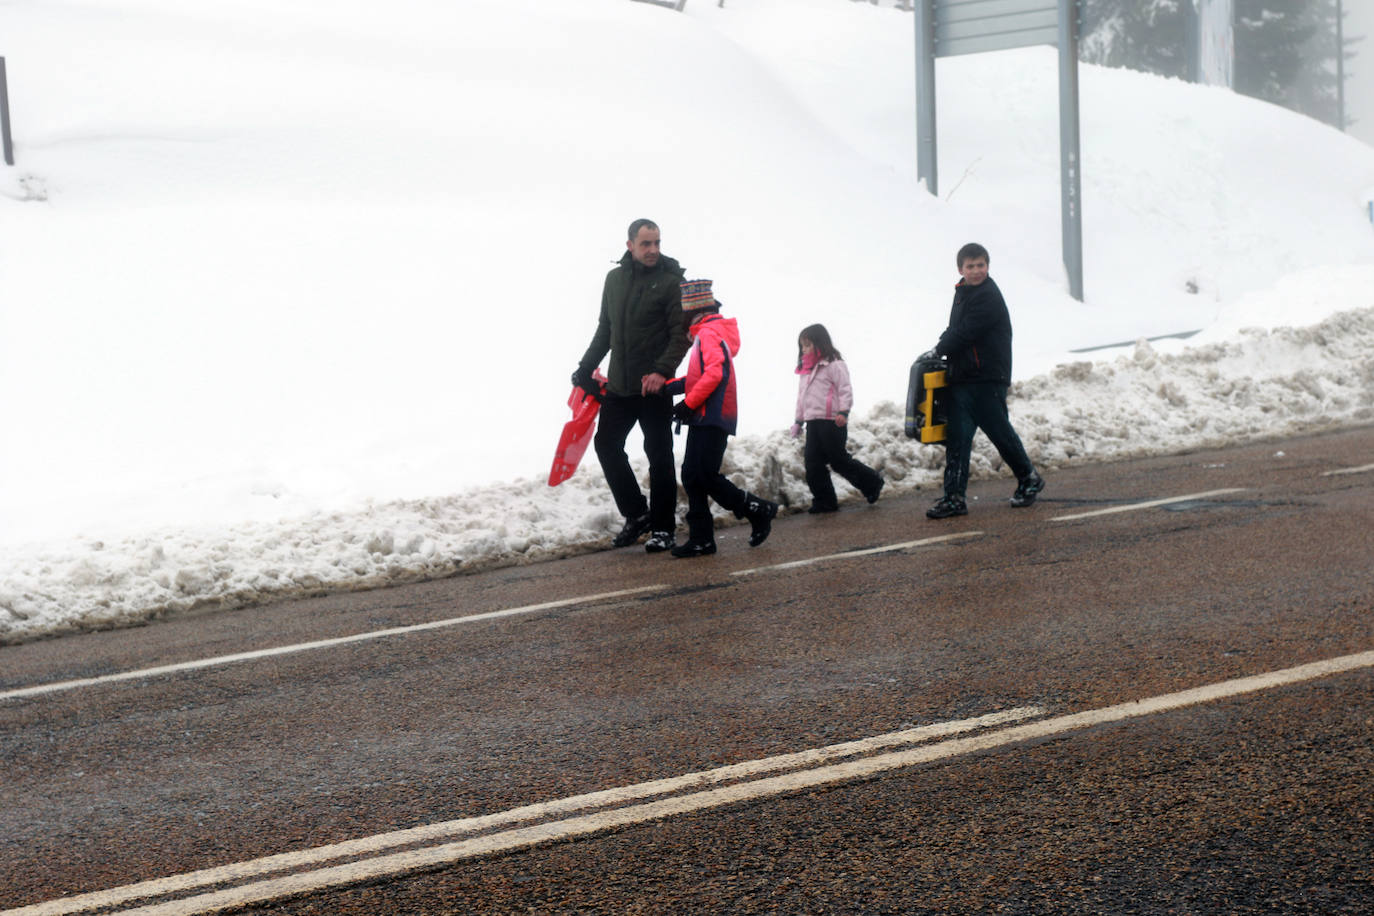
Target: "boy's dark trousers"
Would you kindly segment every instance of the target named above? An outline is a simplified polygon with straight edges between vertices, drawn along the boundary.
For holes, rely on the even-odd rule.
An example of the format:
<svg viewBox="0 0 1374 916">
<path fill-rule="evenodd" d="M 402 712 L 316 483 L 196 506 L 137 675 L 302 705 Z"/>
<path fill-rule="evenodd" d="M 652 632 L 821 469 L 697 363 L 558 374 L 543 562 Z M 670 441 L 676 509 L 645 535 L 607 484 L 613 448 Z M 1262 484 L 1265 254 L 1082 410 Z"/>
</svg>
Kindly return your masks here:
<svg viewBox="0 0 1374 916">
<path fill-rule="evenodd" d="M 701 542 L 713 541 L 714 526 L 708 499 L 713 499 L 724 508 L 733 512 L 739 517 L 743 517 L 748 495 L 720 473 L 729 433 L 719 427 L 707 425 L 689 426 L 682 468 L 682 483 L 688 498 L 687 520 L 690 540 Z"/>
<path fill-rule="evenodd" d="M 593 444 L 619 512 L 628 519 L 650 512 L 652 531 L 672 531 L 676 526 L 677 481 L 675 473 L 671 424 L 672 399 L 667 394 L 623 397 L 608 393 L 603 398 Z M 647 502 L 625 452 L 625 444 L 631 429 L 637 422 L 641 428 L 644 450 L 650 466 L 650 493 Z"/>
<path fill-rule="evenodd" d="M 1010 424 L 1006 402 L 1007 386 L 994 382 L 973 382 L 952 385 L 948 388 L 945 403 L 947 412 L 946 431 L 946 462 L 943 485 L 945 496 L 964 498 L 968 479 L 972 441 L 977 429 L 982 429 L 994 446 L 1004 462 L 1020 481 L 1033 472 L 1034 468 L 1018 435 Z"/>
<path fill-rule="evenodd" d="M 837 498 L 830 475 L 831 469 L 866 496 L 881 486 L 882 478 L 878 473 L 851 456 L 847 450 L 847 427 L 838 426 L 833 420 L 807 420 L 807 433 L 804 448 L 804 461 L 806 480 L 813 497 L 813 508 L 829 510 L 837 508 Z"/>
</svg>

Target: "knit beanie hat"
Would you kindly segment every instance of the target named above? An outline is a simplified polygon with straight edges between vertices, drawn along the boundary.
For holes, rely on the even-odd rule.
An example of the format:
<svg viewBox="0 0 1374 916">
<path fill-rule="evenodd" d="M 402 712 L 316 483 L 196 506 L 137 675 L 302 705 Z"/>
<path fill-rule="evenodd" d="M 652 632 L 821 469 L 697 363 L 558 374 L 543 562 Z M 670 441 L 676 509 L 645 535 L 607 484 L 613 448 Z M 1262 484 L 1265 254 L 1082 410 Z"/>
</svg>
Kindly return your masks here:
<svg viewBox="0 0 1374 916">
<path fill-rule="evenodd" d="M 716 309 L 719 305 L 715 299 L 712 290 L 712 279 L 694 279 L 681 282 L 681 306 L 683 311 L 688 313 L 708 309 Z"/>
</svg>

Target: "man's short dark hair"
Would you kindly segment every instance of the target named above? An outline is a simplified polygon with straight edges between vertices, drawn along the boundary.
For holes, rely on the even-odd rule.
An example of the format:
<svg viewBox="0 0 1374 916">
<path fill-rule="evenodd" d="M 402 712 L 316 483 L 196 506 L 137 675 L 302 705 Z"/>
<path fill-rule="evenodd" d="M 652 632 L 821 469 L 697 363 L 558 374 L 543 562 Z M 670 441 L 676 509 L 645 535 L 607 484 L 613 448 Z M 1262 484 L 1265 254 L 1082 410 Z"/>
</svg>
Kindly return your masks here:
<svg viewBox="0 0 1374 916">
<path fill-rule="evenodd" d="M 634 221 L 629 225 L 627 241 L 633 242 L 641 229 L 645 228 L 656 231 L 659 230 L 659 226 L 650 219 L 641 218 Z"/>
<path fill-rule="evenodd" d="M 968 243 L 959 249 L 957 256 L 957 267 L 962 268 L 965 263 L 969 260 L 980 258 L 990 262 L 990 257 L 986 248 L 978 243 Z"/>
</svg>

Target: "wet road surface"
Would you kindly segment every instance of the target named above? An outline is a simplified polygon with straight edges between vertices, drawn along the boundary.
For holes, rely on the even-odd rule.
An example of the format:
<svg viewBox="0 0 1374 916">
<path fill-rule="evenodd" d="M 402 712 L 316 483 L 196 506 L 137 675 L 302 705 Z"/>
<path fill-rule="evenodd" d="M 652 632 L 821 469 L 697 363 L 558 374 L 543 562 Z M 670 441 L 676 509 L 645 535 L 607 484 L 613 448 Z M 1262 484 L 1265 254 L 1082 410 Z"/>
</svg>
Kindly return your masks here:
<svg viewBox="0 0 1374 916">
<path fill-rule="evenodd" d="M 687 561 L 623 550 L 397 588 L 161 622 L 148 627 L 0 648 L 0 907 L 19 912 L 144 912 L 403 913 L 917 913 L 922 912 L 1369 913 L 1374 892 L 1374 429 L 1364 428 L 1276 443 L 1056 471 L 1034 508 L 1009 508 L 1010 480 L 975 483 L 968 517 L 932 522 L 922 515 L 934 492 L 779 520 L 768 543 L 750 550 L 744 526 L 720 531 L 717 556 Z M 211 869 L 178 885 L 132 886 Z"/>
</svg>

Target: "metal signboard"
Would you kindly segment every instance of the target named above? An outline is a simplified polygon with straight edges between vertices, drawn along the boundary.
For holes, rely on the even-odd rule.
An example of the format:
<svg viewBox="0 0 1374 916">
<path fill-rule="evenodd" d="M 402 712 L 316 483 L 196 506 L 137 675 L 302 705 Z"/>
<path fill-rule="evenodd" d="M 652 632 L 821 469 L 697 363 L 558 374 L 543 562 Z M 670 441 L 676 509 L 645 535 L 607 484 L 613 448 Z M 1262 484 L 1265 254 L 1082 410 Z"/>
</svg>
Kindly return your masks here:
<svg viewBox="0 0 1374 916">
<path fill-rule="evenodd" d="M 936 55 L 940 57 L 1055 43 L 1058 36 L 1058 0 L 937 0 L 936 6 L 935 37 Z"/>
<path fill-rule="evenodd" d="M 938 193 L 937 121 L 935 107 L 935 58 L 1048 44 L 1058 45 L 1059 55 L 1061 182 L 1061 219 L 1064 260 L 1072 296 L 1082 301 L 1081 162 L 1079 148 L 1079 109 L 1077 68 L 1080 0 L 915 0 L 918 161 L 918 176 L 933 196 Z"/>
</svg>

